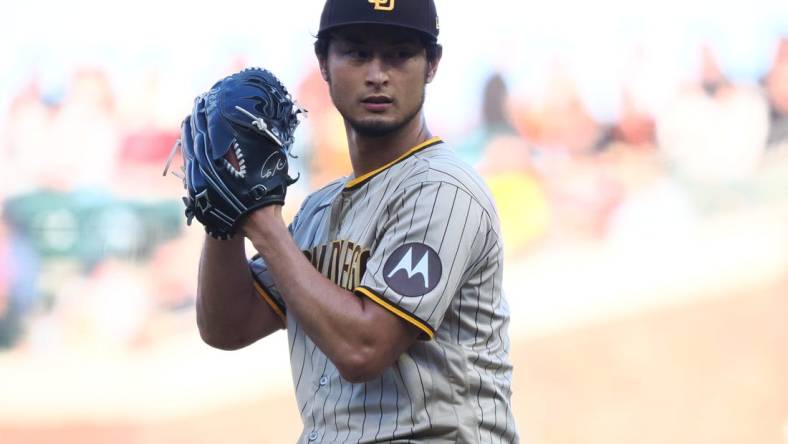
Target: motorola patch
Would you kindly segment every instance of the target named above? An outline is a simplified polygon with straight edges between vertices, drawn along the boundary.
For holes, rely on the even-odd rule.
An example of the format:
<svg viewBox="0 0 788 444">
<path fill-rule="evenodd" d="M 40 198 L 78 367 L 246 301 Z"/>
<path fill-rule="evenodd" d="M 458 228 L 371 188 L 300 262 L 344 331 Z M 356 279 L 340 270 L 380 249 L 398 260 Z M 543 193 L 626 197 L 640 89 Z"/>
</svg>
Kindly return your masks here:
<svg viewBox="0 0 788 444">
<path fill-rule="evenodd" d="M 419 243 L 410 243 L 398 247 L 388 258 L 383 269 L 383 277 L 388 286 L 399 294 L 408 297 L 416 297 L 425 295 L 435 288 L 440 280 L 442 272 L 442 266 L 438 254 L 429 246 Z"/>
</svg>

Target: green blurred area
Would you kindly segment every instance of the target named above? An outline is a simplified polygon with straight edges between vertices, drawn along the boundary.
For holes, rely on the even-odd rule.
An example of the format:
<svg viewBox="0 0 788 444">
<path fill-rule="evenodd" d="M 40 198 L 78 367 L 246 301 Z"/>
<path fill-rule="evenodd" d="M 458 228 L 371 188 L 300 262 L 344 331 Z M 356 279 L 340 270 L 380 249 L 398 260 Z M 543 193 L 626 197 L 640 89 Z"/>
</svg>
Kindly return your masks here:
<svg viewBox="0 0 788 444">
<path fill-rule="evenodd" d="M 29 240 L 31 245 L 44 262 L 60 259 L 78 261 L 87 268 L 109 257 L 115 257 L 143 261 L 148 259 L 152 251 L 160 244 L 181 235 L 184 227 L 182 203 L 171 200 L 156 202 L 118 199 L 107 193 L 96 191 L 79 191 L 61 192 L 43 190 L 15 196 L 5 202 L 3 216 L 8 224 Z"/>
</svg>

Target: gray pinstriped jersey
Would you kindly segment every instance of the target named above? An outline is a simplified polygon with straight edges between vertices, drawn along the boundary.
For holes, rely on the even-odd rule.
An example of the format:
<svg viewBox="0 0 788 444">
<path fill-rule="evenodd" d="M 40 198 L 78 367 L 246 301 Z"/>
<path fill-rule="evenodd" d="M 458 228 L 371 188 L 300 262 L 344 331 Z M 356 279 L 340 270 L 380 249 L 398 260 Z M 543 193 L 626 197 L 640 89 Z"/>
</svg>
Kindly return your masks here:
<svg viewBox="0 0 788 444">
<path fill-rule="evenodd" d="M 509 343 L 508 334 L 509 310 L 501 289 L 503 252 L 495 206 L 481 179 L 436 138 L 415 147 L 390 164 L 356 179 L 341 178 L 308 197 L 290 227 L 294 238 L 314 266 L 336 284 L 363 297 L 367 297 L 421 330 L 421 338 L 377 379 L 359 385 L 342 379 L 335 367 L 302 330 L 274 286 L 261 258 L 250 261 L 260 295 L 286 320 L 293 380 L 304 429 L 299 443 L 435 442 L 458 443 L 518 442 L 510 404 L 512 368 L 508 357 Z"/>
</svg>

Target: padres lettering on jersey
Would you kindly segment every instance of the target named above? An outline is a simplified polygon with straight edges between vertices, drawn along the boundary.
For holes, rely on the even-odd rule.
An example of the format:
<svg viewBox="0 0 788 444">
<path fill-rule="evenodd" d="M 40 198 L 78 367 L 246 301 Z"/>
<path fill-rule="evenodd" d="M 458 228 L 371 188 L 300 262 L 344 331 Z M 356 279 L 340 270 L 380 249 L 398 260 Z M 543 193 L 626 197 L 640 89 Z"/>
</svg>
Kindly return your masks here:
<svg viewBox="0 0 788 444">
<path fill-rule="evenodd" d="M 511 365 L 508 356 L 508 307 L 501 291 L 503 253 L 495 207 L 481 179 L 436 138 L 415 147 L 395 161 L 356 179 L 340 179 L 308 197 L 291 226 L 292 236 L 316 269 L 336 284 L 374 302 L 422 331 L 422 338 L 377 379 L 364 384 L 353 384 L 343 379 L 330 361 L 303 331 L 295 317 L 289 313 L 260 258 L 250 262 L 261 296 L 286 319 L 293 381 L 304 429 L 299 443 L 333 443 L 416 442 L 445 443 L 517 442 L 518 438 L 510 406 Z"/>
<path fill-rule="evenodd" d="M 317 270 L 335 284 L 347 290 L 352 290 L 358 286 L 366 268 L 366 263 L 370 255 L 369 250 L 351 241 L 340 240 L 314 247 L 303 252 Z"/>
</svg>

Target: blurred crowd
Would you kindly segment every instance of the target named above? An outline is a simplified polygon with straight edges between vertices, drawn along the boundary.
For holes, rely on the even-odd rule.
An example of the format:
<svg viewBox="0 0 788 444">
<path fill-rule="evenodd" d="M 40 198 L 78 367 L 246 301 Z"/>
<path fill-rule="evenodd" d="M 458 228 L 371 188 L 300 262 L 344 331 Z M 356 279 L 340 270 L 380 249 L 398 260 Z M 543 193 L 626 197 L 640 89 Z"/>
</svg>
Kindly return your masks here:
<svg viewBox="0 0 788 444">
<path fill-rule="evenodd" d="M 183 104 L 164 103 L 156 73 L 150 73 L 134 89 L 117 90 L 110 75 L 100 67 L 85 67 L 74 74 L 61 91 L 43 90 L 35 77 L 16 93 L 0 125 L 0 202 L 0 348 L 33 353 L 68 347 L 143 347 L 163 335 L 176 333 L 192 322 L 196 271 L 202 230 L 183 224 L 180 180 L 161 177 L 164 163 L 177 136 Z M 573 77 L 557 65 L 539 99 L 523 99 L 510 92 L 506 72 L 491 72 L 479 91 L 481 107 L 477 124 L 444 136 L 465 160 L 476 166 L 486 179 L 498 203 L 508 257 L 516 259 L 538 249 L 570 243 L 628 241 L 681 234 L 697 220 L 755 202 L 786 199 L 788 177 L 788 37 L 778 42 L 772 63 L 758 84 L 742 84 L 728 79 L 711 48 L 699 50 L 697 76 L 681 85 L 657 107 L 649 99 L 653 94 L 648 74 L 635 78 L 621 87 L 617 117 L 608 123 L 595 118 L 583 100 Z M 306 193 L 350 171 L 342 120 L 334 109 L 318 71 L 314 69 L 304 75 L 293 94 L 310 113 L 298 134 L 295 168 L 303 177 L 289 192 L 286 213 L 291 216 Z"/>
</svg>

